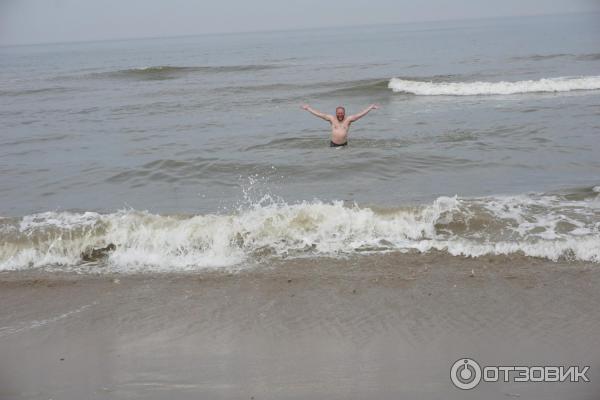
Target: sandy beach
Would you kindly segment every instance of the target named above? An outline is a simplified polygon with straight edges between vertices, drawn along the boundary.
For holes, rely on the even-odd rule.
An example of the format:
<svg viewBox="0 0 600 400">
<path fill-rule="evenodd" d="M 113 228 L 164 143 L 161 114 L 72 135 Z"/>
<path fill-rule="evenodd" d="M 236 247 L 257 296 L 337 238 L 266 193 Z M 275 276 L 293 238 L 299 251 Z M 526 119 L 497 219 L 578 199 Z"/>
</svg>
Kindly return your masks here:
<svg viewBox="0 0 600 400">
<path fill-rule="evenodd" d="M 594 264 L 556 263 L 524 257 L 483 257 L 471 260 L 437 253 L 421 254 L 394 253 L 338 259 L 317 258 L 281 261 L 236 272 L 177 274 L 87 276 L 26 271 L 0 274 L 0 399 L 162 399 L 166 398 L 247 399 L 510 399 L 597 399 L 600 392 L 600 311 L 600 271 Z M 485 365 L 590 365 L 590 383 L 481 383 L 475 390 L 463 391 L 452 386 L 449 373 L 454 360 L 468 356 Z"/>
</svg>

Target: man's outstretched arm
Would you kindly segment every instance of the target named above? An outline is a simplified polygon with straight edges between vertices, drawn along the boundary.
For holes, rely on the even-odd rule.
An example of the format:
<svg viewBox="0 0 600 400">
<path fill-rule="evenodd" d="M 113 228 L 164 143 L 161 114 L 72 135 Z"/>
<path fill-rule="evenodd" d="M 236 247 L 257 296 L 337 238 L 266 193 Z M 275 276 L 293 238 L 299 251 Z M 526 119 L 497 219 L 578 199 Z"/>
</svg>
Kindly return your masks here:
<svg viewBox="0 0 600 400">
<path fill-rule="evenodd" d="M 380 108 L 377 105 L 373 104 L 372 105 L 366 108 L 366 109 L 359 113 L 351 116 L 349 117 L 349 121 L 352 122 L 356 121 L 368 114 L 371 110 Z"/>
<path fill-rule="evenodd" d="M 318 117 L 330 122 L 331 122 L 333 116 L 320 112 L 312 108 L 308 105 L 307 106 L 306 104 L 302 106 L 302 110 L 303 109 Z"/>
</svg>

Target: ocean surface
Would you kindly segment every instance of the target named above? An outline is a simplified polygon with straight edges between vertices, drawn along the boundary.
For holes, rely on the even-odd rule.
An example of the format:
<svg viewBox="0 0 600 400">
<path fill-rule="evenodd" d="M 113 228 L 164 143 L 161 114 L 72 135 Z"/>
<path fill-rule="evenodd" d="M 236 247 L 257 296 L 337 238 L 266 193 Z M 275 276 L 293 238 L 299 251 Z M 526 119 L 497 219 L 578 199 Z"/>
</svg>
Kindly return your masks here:
<svg viewBox="0 0 600 400">
<path fill-rule="evenodd" d="M 446 252 L 449 257 L 514 254 L 558 260 L 600 262 L 600 14 L 590 14 L 421 23 L 363 27 L 24 46 L 0 48 L 0 271 L 31 269 L 88 272 L 194 271 L 209 268 L 242 268 L 287 257 L 345 257 L 372 252 Z M 352 125 L 348 148 L 329 149 L 329 125 L 299 108 L 304 102 L 330 114 L 341 104 L 352 114 L 375 102 L 382 107 Z"/>
</svg>

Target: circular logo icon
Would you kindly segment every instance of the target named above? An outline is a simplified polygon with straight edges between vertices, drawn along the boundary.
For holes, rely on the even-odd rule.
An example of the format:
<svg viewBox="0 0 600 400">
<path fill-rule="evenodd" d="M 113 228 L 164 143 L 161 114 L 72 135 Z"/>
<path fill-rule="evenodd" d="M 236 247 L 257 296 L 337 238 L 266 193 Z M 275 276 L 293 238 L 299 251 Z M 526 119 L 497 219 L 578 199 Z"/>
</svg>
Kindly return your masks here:
<svg viewBox="0 0 600 400">
<path fill-rule="evenodd" d="M 480 365 L 474 360 L 468 358 L 464 358 L 456 361 L 452 366 L 450 376 L 454 385 L 460 389 L 465 390 L 469 390 L 475 388 L 480 383 L 482 376 L 482 371 Z"/>
</svg>

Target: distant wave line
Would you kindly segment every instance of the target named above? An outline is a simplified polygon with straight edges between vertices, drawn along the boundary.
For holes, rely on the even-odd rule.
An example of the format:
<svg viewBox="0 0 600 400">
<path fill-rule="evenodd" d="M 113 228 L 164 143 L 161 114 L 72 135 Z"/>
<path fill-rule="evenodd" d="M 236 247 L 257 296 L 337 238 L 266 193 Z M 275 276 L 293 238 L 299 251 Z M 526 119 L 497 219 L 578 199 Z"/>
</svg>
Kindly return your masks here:
<svg viewBox="0 0 600 400">
<path fill-rule="evenodd" d="M 174 78 L 180 75 L 194 73 L 222 73 L 245 72 L 252 72 L 278 68 L 282 67 L 274 64 L 244 64 L 242 65 L 199 66 L 172 66 L 168 65 L 160 66 L 148 66 L 125 69 L 103 72 L 96 72 L 88 75 L 96 77 L 121 77 L 125 78 L 129 77 L 138 78 L 157 79 L 164 78 L 162 79 Z"/>
</svg>

